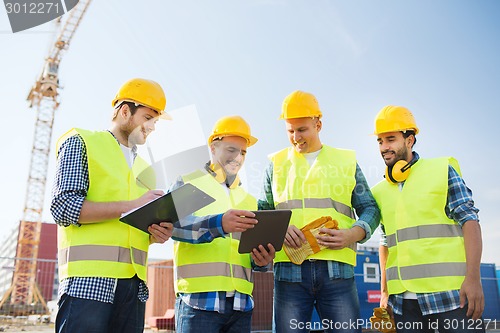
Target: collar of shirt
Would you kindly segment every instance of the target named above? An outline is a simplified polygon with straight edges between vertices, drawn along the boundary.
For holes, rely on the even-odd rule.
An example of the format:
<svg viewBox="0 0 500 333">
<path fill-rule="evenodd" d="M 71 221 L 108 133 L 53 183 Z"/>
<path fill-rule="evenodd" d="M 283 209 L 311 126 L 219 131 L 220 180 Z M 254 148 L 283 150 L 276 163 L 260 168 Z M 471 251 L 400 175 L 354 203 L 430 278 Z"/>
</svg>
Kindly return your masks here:
<svg viewBox="0 0 500 333">
<path fill-rule="evenodd" d="M 137 154 L 137 145 L 133 145 L 131 149 L 134 154 L 135 157 Z M 120 140 L 119 142 L 118 139 L 110 130 L 105 130 L 114 137 L 117 143 L 118 141 L 118 144 L 120 144 Z"/>
<path fill-rule="evenodd" d="M 420 158 L 418 153 L 415 151 L 412 152 L 413 156 L 412 159 L 410 163 L 416 163 L 419 159 Z"/>
</svg>

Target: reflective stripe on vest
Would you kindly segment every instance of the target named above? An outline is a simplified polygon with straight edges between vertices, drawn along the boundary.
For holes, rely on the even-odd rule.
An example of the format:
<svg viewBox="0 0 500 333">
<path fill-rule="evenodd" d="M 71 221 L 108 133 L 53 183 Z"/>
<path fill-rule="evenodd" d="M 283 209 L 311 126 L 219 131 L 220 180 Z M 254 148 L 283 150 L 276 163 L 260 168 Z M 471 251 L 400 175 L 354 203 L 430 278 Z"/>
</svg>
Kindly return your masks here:
<svg viewBox="0 0 500 333">
<path fill-rule="evenodd" d="M 221 262 L 209 262 L 211 263 L 193 264 L 185 265 L 177 267 L 177 278 L 181 279 L 212 276 L 215 277 L 222 275 L 229 277 L 233 276 L 236 278 L 243 279 L 248 281 L 252 281 L 252 269 L 237 265 L 231 265 L 227 263 Z M 231 273 L 231 268 L 232 270 L 232 276 Z"/>
<path fill-rule="evenodd" d="M 253 278 L 250 258 L 250 254 L 239 254 L 238 249 L 240 233 L 236 233 L 214 239 L 211 243 L 195 244 L 174 241 L 175 285 L 175 293 L 194 293 L 216 291 L 237 291 L 251 296 L 253 289 Z M 183 176 L 183 180 L 192 184 L 216 199 L 216 201 L 194 213 L 195 216 L 203 216 L 222 213 L 232 208 L 238 209 L 257 210 L 257 203 L 256 199 L 239 186 L 233 189 L 228 190 L 216 181 L 214 177 L 202 171 L 198 171 L 189 175 Z"/>
<path fill-rule="evenodd" d="M 96 223 L 58 227 L 59 271 L 59 276 L 61 280 L 68 277 L 95 277 L 128 278 L 136 275 L 145 282 L 147 267 L 147 253 L 149 246 L 149 235 L 116 219 L 111 219 Z M 131 170 L 123 156 L 123 152 L 115 138 L 108 131 L 94 132 L 78 129 L 74 129 L 61 137 L 58 143 L 70 136 L 79 134 L 84 141 L 86 150 L 90 185 L 85 199 L 94 202 L 105 202 L 135 200 L 148 190 L 137 182 L 137 178 L 141 175 L 141 182 L 145 181 L 144 174 L 153 177 L 149 181 L 154 181 L 154 174 L 148 171 L 148 164 L 137 155 Z"/>
<path fill-rule="evenodd" d="M 408 291 L 416 293 L 426 293 L 447 291 L 460 289 L 465 276 L 465 250 L 462 229 L 457 223 L 447 217 L 445 211 L 448 189 L 448 169 L 450 164 L 460 173 L 459 165 L 454 158 L 440 158 L 436 159 L 421 159 L 412 166 L 411 172 L 402 189 L 396 184 L 390 184 L 384 179 L 371 190 L 381 211 L 382 218 L 381 222 L 384 226 L 387 237 L 388 256 L 386 264 L 387 286 L 389 294 L 398 294 Z"/>
<path fill-rule="evenodd" d="M 58 251 L 59 264 L 64 265 L 70 262 L 85 260 L 114 261 L 122 263 L 132 263 L 131 252 L 132 252 L 134 258 L 134 262 L 141 265 L 146 266 L 147 262 L 147 253 L 148 252 L 133 248 L 132 249 L 115 246 L 91 245 L 81 245 L 77 246 L 71 246 L 71 252 L 69 247 Z"/>
<path fill-rule="evenodd" d="M 290 224 L 300 229 L 310 222 L 322 216 L 330 216 L 339 222 L 339 228 L 344 229 L 351 228 L 356 219 L 351 204 L 352 195 L 356 182 L 355 178 L 356 168 L 356 159 L 354 151 L 337 149 L 324 145 L 311 167 L 304 156 L 291 147 L 282 150 L 269 156 L 273 164 L 272 189 L 275 209 L 292 209 L 292 215 Z M 333 260 L 355 265 L 356 259 L 356 243 L 351 246 L 340 250 L 325 249 L 308 257 L 312 259 Z M 282 250 L 276 253 L 275 262 L 290 262 L 285 252 Z"/>
<path fill-rule="evenodd" d="M 321 209 L 334 208 L 338 212 L 348 217 L 353 219 L 355 218 L 353 209 L 349 206 L 342 203 L 334 200 L 330 198 L 305 198 L 302 200 L 291 200 L 279 203 L 275 208 L 278 209 L 290 209 L 313 208 L 317 208 Z"/>
<path fill-rule="evenodd" d="M 422 238 L 449 237 L 462 237 L 463 233 L 461 227 L 458 225 L 453 225 L 445 224 L 443 225 L 422 225 L 413 227 L 409 227 L 404 229 L 399 230 L 394 234 L 387 236 L 387 246 L 392 247 L 396 245 L 396 235 L 399 242 L 418 239 Z"/>
<path fill-rule="evenodd" d="M 429 278 L 457 276 L 462 277 L 464 276 L 466 269 L 466 263 L 437 263 L 433 264 L 426 264 L 410 266 L 401 268 L 399 273 L 397 267 L 391 267 L 386 270 L 387 278 L 389 280 L 407 280 L 425 278 Z"/>
</svg>

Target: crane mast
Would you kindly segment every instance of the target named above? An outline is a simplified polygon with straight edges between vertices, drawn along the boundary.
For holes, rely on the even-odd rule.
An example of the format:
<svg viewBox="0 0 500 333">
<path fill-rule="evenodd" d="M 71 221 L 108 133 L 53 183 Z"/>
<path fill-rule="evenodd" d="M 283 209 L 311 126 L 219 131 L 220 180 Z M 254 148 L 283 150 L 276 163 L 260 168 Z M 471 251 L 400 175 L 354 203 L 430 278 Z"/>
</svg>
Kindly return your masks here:
<svg viewBox="0 0 500 333">
<path fill-rule="evenodd" d="M 24 209 L 22 219 L 20 223 L 14 272 L 11 286 L 0 301 L 0 307 L 10 299 L 11 305 L 20 309 L 33 304 L 39 303 L 47 311 L 46 303 L 36 283 L 38 250 L 42 225 L 42 217 L 52 133 L 55 112 L 59 106 L 59 65 L 64 53 L 68 48 L 71 40 L 83 17 L 89 5 L 92 0 L 80 0 L 67 15 L 65 22 L 47 56 L 41 74 L 29 93 L 27 98 L 31 108 L 36 108 L 36 118 L 30 165 Z"/>
</svg>

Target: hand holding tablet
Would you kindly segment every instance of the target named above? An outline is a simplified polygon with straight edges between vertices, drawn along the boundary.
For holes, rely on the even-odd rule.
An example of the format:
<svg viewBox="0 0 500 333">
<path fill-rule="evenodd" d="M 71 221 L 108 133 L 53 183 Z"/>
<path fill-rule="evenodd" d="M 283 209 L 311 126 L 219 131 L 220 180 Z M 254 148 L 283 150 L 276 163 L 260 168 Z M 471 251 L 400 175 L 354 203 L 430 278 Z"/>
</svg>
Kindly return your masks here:
<svg viewBox="0 0 500 333">
<path fill-rule="evenodd" d="M 258 248 L 259 245 L 263 245 L 268 251 L 267 246 L 268 242 L 272 244 L 276 251 L 281 250 L 286 233 L 290 220 L 292 214 L 291 210 L 265 210 L 263 211 L 252 211 L 255 215 L 254 219 L 255 219 L 259 222 L 253 227 L 242 232 L 239 244 L 238 253 L 250 253 L 254 248 Z"/>
</svg>

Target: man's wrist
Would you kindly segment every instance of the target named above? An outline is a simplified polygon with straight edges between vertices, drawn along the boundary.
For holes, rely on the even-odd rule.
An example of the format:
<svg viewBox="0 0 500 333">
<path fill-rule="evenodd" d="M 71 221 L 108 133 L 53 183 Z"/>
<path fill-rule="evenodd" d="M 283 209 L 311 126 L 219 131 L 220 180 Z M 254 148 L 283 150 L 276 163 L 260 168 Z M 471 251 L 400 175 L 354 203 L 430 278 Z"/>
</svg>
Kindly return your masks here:
<svg viewBox="0 0 500 333">
<path fill-rule="evenodd" d="M 365 229 L 360 226 L 356 225 L 357 226 L 354 226 L 349 229 L 351 234 L 352 243 L 358 242 L 366 238 L 366 233 Z"/>
</svg>

